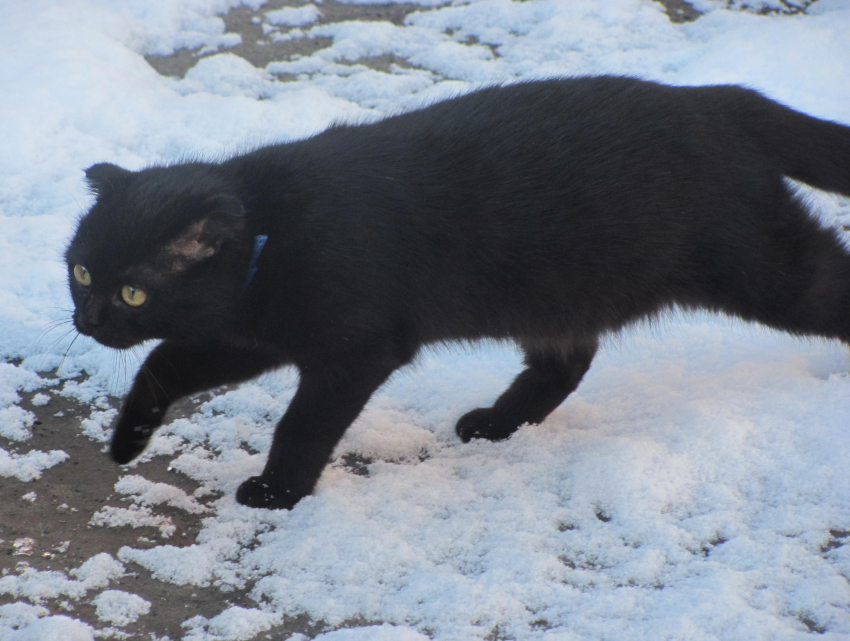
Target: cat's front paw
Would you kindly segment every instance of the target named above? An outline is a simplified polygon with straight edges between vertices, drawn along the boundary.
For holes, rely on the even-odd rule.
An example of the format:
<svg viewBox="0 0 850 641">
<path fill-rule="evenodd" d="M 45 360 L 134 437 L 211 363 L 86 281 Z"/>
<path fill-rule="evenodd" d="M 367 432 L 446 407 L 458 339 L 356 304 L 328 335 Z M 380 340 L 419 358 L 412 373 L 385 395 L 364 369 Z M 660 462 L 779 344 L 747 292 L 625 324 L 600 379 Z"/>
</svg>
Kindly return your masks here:
<svg viewBox="0 0 850 641">
<path fill-rule="evenodd" d="M 126 464 L 138 457 L 146 447 L 154 430 L 154 426 L 144 425 L 130 427 L 122 426 L 117 427 L 114 433 L 110 447 L 110 455 L 113 460 L 120 464 Z"/>
<path fill-rule="evenodd" d="M 456 425 L 456 432 L 463 442 L 467 443 L 474 438 L 478 438 L 496 441 L 508 439 L 519 427 L 492 408 L 478 408 L 469 412 L 460 418 Z"/>
<path fill-rule="evenodd" d="M 236 495 L 237 502 L 248 507 L 275 509 L 292 509 L 295 505 L 305 494 L 281 487 L 268 477 L 260 476 L 254 476 L 243 482 L 238 489 Z"/>
</svg>

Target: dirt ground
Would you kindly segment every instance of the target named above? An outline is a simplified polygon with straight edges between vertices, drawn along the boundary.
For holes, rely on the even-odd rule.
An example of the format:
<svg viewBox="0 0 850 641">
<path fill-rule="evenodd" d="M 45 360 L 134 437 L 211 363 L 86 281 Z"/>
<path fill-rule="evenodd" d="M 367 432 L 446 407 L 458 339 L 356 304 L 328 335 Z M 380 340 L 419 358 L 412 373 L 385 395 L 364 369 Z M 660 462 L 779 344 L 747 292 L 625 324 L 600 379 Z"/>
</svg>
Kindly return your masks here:
<svg viewBox="0 0 850 641">
<path fill-rule="evenodd" d="M 33 406 L 33 393 L 23 393 L 22 407 L 38 416 L 32 438 L 19 449 L 65 450 L 71 458 L 45 471 L 39 480 L 25 483 L 11 477 L 0 480 L 0 577 L 28 565 L 37 570 L 58 570 L 66 573 L 101 551 L 116 557 L 121 546 L 152 546 L 163 542 L 157 527 L 100 527 L 88 525 L 93 514 L 105 506 L 127 507 L 114 493 L 114 485 L 127 471 L 111 462 L 102 445 L 81 434 L 81 420 L 89 417 L 92 408 L 54 394 L 47 406 Z M 223 594 L 219 589 L 175 585 L 154 579 L 147 570 L 129 563 L 126 576 L 110 583 L 110 589 L 124 589 L 151 602 L 151 612 L 121 629 L 133 639 L 180 639 L 186 631 L 180 624 L 195 614 L 211 618 L 230 605 L 257 606 L 244 590 Z M 223 16 L 227 31 L 241 34 L 242 44 L 227 50 L 262 68 L 273 60 L 286 60 L 295 55 L 308 55 L 330 44 L 330 39 L 300 39 L 276 44 L 264 36 L 259 21 L 260 14 L 288 5 L 302 5 L 300 1 L 272 0 L 257 13 L 246 6 L 233 9 Z M 352 5 L 326 0 L 321 3 L 322 22 L 329 23 L 351 20 L 386 20 L 400 25 L 408 13 L 427 9 L 411 4 Z M 162 457 L 140 465 L 132 471 L 152 481 L 169 483 L 191 494 L 198 486 L 190 478 L 168 468 L 168 460 Z M 169 517 L 178 530 L 167 540 L 170 545 L 189 545 L 195 543 L 202 517 L 160 505 L 156 513 Z M 162 75 L 182 76 L 202 57 L 198 51 L 181 50 L 170 56 L 148 56 L 147 61 Z M 303 614 L 292 613 L 283 624 L 255 638 L 284 639 L 297 631 L 311 638 L 328 627 Z M 101 630 L 110 626 L 96 617 L 94 606 L 83 599 L 60 605 L 61 599 L 42 604 L 54 614 L 68 614 Z M 672 22 L 684 22 L 698 19 L 700 13 L 684 0 L 661 0 Z M 407 64 L 390 56 L 356 61 L 386 71 L 393 64 Z M 171 410 L 170 418 L 189 415 L 195 406 L 188 399 Z M 33 539 L 32 551 L 16 548 L 14 542 L 27 538 Z M 19 445 L 0 437 L 0 446 L 13 452 Z M 21 497 L 34 491 L 37 496 L 34 502 Z M 8 595 L 1 595 L 0 604 L 9 601 Z M 355 621 L 352 625 L 380 622 Z M 115 408 L 120 399 L 112 399 Z"/>
</svg>

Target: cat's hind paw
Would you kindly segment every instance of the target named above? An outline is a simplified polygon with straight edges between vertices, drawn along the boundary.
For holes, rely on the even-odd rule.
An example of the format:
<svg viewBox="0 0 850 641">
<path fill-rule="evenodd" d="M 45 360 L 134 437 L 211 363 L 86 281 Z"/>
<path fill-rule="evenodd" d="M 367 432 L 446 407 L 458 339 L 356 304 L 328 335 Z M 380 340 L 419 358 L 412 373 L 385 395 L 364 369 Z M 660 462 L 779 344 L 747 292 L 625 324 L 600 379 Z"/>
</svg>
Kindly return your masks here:
<svg viewBox="0 0 850 641">
<path fill-rule="evenodd" d="M 456 432 L 463 442 L 467 443 L 474 438 L 478 438 L 496 441 L 507 439 L 520 427 L 491 408 L 477 408 L 467 413 L 459 419 L 456 425 Z"/>
<path fill-rule="evenodd" d="M 238 489 L 236 495 L 237 502 L 248 507 L 274 509 L 292 509 L 295 505 L 304 495 L 293 490 L 277 487 L 268 477 L 254 476 L 243 482 Z"/>
</svg>

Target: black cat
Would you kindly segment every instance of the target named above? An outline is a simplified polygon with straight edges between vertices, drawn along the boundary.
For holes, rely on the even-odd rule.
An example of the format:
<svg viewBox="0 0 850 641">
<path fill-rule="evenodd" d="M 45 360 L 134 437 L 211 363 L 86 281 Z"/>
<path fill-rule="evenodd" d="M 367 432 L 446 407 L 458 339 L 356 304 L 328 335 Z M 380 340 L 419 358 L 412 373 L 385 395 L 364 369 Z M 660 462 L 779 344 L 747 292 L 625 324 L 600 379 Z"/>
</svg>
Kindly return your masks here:
<svg viewBox="0 0 850 641">
<path fill-rule="evenodd" d="M 794 333 L 850 340 L 850 258 L 833 231 L 821 227 L 794 196 L 784 177 L 850 195 L 850 128 L 800 114 L 747 89 L 733 86 L 678 88 L 628 78 L 600 77 L 522 83 L 485 89 L 372 124 L 335 126 L 309 139 L 265 147 L 219 164 L 194 162 L 133 172 L 105 163 L 85 172 L 98 201 L 82 219 L 66 254 L 77 329 L 107 346 L 124 349 L 147 339 L 164 339 L 146 360 L 116 421 L 111 454 L 121 464 L 140 454 L 172 401 L 197 391 L 244 380 L 289 363 L 300 370 L 299 389 L 277 427 L 263 474 L 243 482 L 236 499 L 248 506 L 289 508 L 311 491 L 338 441 L 378 387 L 426 343 L 487 338 L 515 340 L 525 353 L 526 368 L 491 408 L 474 409 L 456 423 L 460 438 L 506 439 L 522 424 L 540 422 L 576 388 L 594 357 L 599 336 L 672 306 L 709 308 Z"/>
</svg>

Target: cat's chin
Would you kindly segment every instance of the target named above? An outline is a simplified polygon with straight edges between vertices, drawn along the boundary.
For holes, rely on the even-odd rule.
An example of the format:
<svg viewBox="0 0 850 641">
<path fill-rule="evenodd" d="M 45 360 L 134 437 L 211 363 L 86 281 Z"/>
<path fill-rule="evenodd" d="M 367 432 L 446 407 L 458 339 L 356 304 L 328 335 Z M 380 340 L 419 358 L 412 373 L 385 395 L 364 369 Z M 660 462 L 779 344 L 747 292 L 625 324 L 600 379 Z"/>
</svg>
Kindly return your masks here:
<svg viewBox="0 0 850 641">
<path fill-rule="evenodd" d="M 106 347 L 122 350 L 129 349 L 138 345 L 145 341 L 142 339 L 130 339 L 121 337 L 109 336 L 100 336 L 92 333 L 91 337 L 100 344 Z"/>
<path fill-rule="evenodd" d="M 82 335 L 92 338 L 100 344 L 106 347 L 123 350 L 131 348 L 145 341 L 144 339 L 119 336 L 102 331 L 102 328 L 95 328 L 81 327 L 75 317 L 74 322 L 75 329 Z"/>
</svg>

